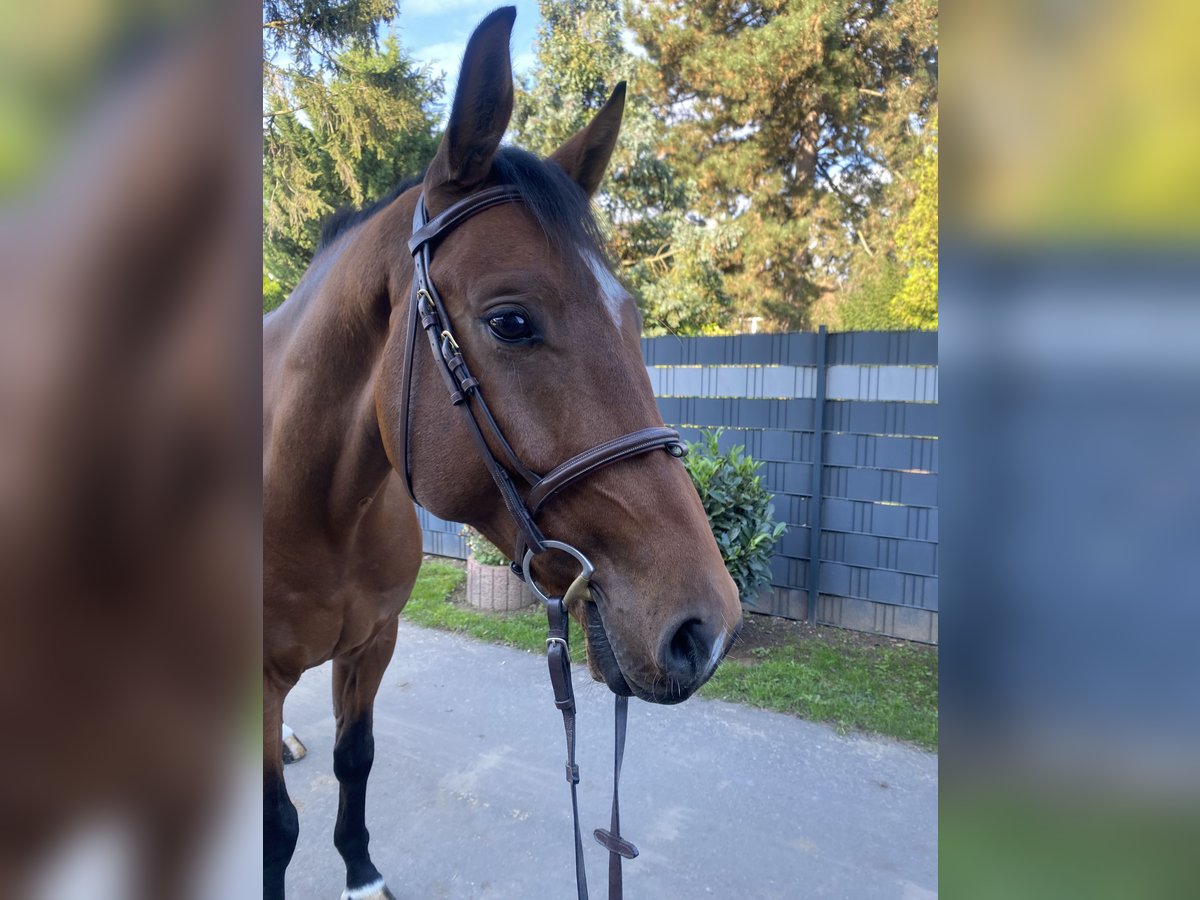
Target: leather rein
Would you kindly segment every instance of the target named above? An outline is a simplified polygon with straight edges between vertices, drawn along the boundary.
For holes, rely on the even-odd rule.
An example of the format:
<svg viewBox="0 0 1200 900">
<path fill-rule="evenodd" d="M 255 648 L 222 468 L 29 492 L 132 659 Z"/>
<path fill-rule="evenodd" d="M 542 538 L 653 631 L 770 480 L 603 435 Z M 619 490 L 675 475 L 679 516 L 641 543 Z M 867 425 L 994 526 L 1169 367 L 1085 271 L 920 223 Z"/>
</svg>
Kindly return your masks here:
<svg viewBox="0 0 1200 900">
<path fill-rule="evenodd" d="M 567 746 L 566 778 L 570 786 L 574 826 L 577 889 L 580 900 L 588 898 L 577 798 L 579 770 L 575 762 L 575 706 L 568 645 L 568 604 L 587 600 L 593 567 L 585 555 L 567 543 L 547 539 L 534 521 L 547 502 L 564 488 L 608 465 L 660 449 L 680 458 L 687 452 L 677 432 L 665 427 L 649 427 L 609 440 L 572 457 L 541 477 L 524 465 L 502 432 L 483 397 L 480 382 L 471 373 L 453 333 L 451 319 L 429 273 L 432 255 L 441 239 L 472 216 L 494 206 L 523 200 L 518 190 L 508 185 L 485 189 L 454 204 L 433 218 L 428 217 L 423 192 L 417 201 L 408 248 L 413 257 L 414 271 L 407 323 L 400 416 L 402 454 L 406 489 L 413 500 L 409 447 L 412 374 L 419 330 L 426 333 L 435 368 L 443 379 L 452 404 L 461 410 L 469 431 L 509 513 L 517 527 L 518 537 L 511 567 L 545 606 L 548 619 L 547 655 L 556 706 L 562 713 Z M 609 898 L 615 900 L 622 897 L 621 860 L 637 857 L 638 849 L 620 836 L 618 788 L 625 740 L 628 698 L 617 694 L 615 708 L 615 746 L 613 799 L 610 829 L 596 829 L 594 838 L 609 851 Z M 581 565 L 581 572 L 563 597 L 549 597 L 537 587 L 529 567 L 534 556 L 553 550 L 569 554 Z M 524 497 L 514 478 L 524 482 Z M 491 448 L 499 447 L 499 459 Z"/>
</svg>

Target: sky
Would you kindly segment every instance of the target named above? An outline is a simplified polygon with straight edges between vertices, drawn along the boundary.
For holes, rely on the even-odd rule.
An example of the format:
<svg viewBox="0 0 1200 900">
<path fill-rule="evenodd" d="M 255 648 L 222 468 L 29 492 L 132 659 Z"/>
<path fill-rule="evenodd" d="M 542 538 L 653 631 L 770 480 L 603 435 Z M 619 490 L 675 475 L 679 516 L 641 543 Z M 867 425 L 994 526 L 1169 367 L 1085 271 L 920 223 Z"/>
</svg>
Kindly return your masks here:
<svg viewBox="0 0 1200 900">
<path fill-rule="evenodd" d="M 447 104 L 452 97 L 467 40 L 478 23 L 492 10 L 503 4 L 498 0 L 399 0 L 400 14 L 390 27 L 402 44 L 418 62 L 430 64 L 435 71 L 444 74 Z M 517 13 L 511 45 L 514 72 L 519 75 L 530 70 L 535 62 L 534 45 L 540 20 L 537 0 L 516 0 Z"/>
</svg>

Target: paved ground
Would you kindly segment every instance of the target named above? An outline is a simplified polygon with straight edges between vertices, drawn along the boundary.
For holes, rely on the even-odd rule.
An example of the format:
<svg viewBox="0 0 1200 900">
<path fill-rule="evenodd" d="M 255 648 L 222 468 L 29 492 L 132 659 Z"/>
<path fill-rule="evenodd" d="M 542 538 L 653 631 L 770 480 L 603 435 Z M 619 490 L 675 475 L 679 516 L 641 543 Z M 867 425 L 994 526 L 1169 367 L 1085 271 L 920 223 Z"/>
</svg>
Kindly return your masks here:
<svg viewBox="0 0 1200 900">
<path fill-rule="evenodd" d="M 623 832 L 641 849 L 641 857 L 626 864 L 626 894 L 632 900 L 687 898 L 887 898 L 925 900 L 937 892 L 937 757 L 890 741 L 840 736 L 825 726 L 722 702 L 694 700 L 672 708 L 632 701 L 622 787 Z M 397 652 L 385 678 L 375 712 L 376 760 L 367 801 L 373 857 L 398 898 L 574 898 L 569 792 L 562 773 L 564 754 L 561 716 L 553 706 L 544 658 L 401 623 Z M 290 899 L 337 898 L 343 885 L 343 868 L 331 841 L 338 794 L 331 763 L 333 731 L 328 666 L 308 672 L 287 700 L 286 719 L 308 746 L 309 757 L 287 768 L 288 787 L 300 812 L 301 838 L 287 878 Z M 607 825 L 612 747 L 610 694 L 576 669 L 580 717 L 581 812 L 586 831 Z M 605 897 L 606 853 L 588 838 L 591 895 Z"/>
</svg>

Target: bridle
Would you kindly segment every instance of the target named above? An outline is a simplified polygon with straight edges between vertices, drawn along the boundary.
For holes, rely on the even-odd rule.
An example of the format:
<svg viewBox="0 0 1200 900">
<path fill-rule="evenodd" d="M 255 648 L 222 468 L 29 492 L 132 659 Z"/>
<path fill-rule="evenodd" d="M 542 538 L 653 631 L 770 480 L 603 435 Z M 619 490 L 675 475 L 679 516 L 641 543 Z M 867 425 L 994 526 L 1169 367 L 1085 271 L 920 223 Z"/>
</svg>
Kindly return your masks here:
<svg viewBox="0 0 1200 900">
<path fill-rule="evenodd" d="M 566 776 L 570 786 L 574 820 L 577 887 L 580 900 L 588 898 L 579 823 L 576 787 L 580 778 L 575 759 L 575 706 L 569 658 L 567 606 L 588 599 L 593 566 L 585 555 L 569 544 L 545 538 L 535 520 L 548 501 L 569 485 L 619 461 L 662 449 L 679 458 L 687 452 L 677 432 L 661 426 L 644 428 L 601 443 L 561 463 L 542 477 L 523 464 L 497 423 L 482 395 L 480 383 L 471 373 L 452 329 L 452 321 L 430 275 L 431 256 L 440 240 L 472 216 L 494 206 L 522 200 L 520 192 L 512 186 L 491 187 L 455 203 L 430 220 L 423 193 L 418 197 L 408 247 L 413 258 L 414 274 L 408 313 L 400 407 L 401 447 L 406 488 L 413 499 L 409 446 L 412 375 L 419 329 L 426 333 L 435 367 L 443 379 L 452 404 L 459 408 L 485 465 L 496 484 L 508 512 L 516 524 L 518 536 L 511 566 L 546 607 L 548 622 L 547 654 L 556 706 L 562 711 L 567 744 Z M 597 829 L 594 836 L 610 852 L 609 897 L 614 900 L 621 897 L 621 860 L 634 858 L 639 851 L 619 834 L 618 786 L 625 739 L 628 697 L 616 695 L 613 805 L 610 829 Z M 530 568 L 533 557 L 551 550 L 567 553 L 581 565 L 581 572 L 563 597 L 551 597 L 537 587 Z M 513 475 L 525 482 L 527 490 L 523 498 Z M 492 451 L 484 432 L 489 432 L 501 458 Z"/>
</svg>

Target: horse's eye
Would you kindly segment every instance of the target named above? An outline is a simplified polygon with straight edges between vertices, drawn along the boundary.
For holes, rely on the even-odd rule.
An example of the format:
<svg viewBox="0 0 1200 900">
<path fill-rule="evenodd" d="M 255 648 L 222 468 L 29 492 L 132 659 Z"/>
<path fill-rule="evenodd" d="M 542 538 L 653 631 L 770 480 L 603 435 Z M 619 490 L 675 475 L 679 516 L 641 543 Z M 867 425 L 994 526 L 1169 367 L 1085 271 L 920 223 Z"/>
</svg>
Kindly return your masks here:
<svg viewBox="0 0 1200 900">
<path fill-rule="evenodd" d="M 534 337 L 534 331 L 530 321 L 524 312 L 519 310 L 503 310 L 491 316 L 487 319 L 488 326 L 494 336 L 503 341 L 512 343 L 524 341 Z"/>
</svg>

